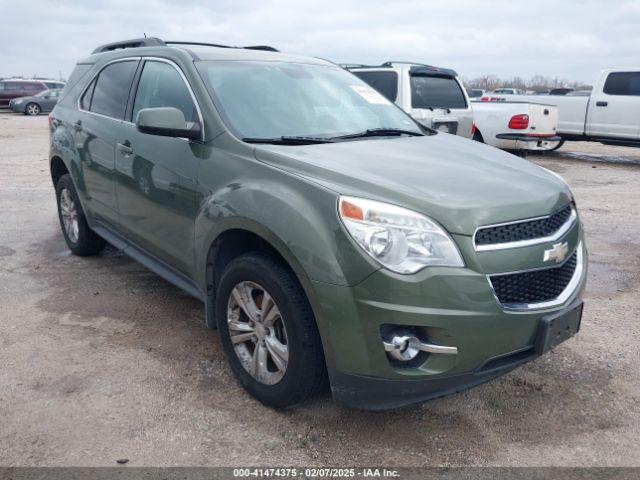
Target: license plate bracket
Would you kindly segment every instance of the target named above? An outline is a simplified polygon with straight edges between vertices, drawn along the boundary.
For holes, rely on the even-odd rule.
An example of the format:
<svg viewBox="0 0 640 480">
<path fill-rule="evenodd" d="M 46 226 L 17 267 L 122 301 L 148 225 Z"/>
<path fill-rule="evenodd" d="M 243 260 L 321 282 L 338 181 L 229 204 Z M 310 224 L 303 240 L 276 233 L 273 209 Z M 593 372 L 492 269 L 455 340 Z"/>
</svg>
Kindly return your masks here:
<svg viewBox="0 0 640 480">
<path fill-rule="evenodd" d="M 549 315 L 542 318 L 539 324 L 535 345 L 535 352 L 540 355 L 554 348 L 554 347 L 570 338 L 578 332 L 580 327 L 584 303 L 580 301 L 572 306 L 569 310 Z"/>
</svg>

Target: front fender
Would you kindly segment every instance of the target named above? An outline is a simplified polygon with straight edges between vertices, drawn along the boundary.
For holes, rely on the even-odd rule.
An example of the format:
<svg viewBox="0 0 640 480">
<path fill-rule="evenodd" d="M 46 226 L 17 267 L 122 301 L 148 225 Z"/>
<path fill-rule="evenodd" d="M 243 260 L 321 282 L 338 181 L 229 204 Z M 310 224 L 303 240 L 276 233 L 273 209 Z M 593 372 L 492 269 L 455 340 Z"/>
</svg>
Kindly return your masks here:
<svg viewBox="0 0 640 480">
<path fill-rule="evenodd" d="M 349 239 L 339 223 L 336 206 L 337 194 L 307 181 L 256 161 L 247 160 L 251 165 L 247 171 L 258 174 L 245 181 L 237 179 L 204 197 L 196 219 L 195 234 L 198 280 L 204 290 L 206 286 L 206 261 L 209 250 L 219 235 L 231 229 L 240 229 L 254 233 L 269 242 L 291 266 L 299 277 L 306 277 L 314 281 L 340 285 L 355 285 L 376 270 L 376 266 L 366 260 Z M 200 174 L 206 179 L 206 166 Z"/>
</svg>

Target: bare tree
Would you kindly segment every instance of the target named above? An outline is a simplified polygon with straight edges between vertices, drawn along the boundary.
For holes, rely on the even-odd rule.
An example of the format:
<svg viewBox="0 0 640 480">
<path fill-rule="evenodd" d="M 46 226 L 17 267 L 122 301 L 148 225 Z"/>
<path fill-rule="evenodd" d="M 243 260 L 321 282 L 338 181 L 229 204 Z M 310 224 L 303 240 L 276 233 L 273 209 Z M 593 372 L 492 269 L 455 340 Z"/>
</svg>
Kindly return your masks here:
<svg viewBox="0 0 640 480">
<path fill-rule="evenodd" d="M 500 78 L 495 75 L 487 74 L 469 80 L 463 78 L 463 82 L 467 87 L 472 88 L 488 90 L 493 90 L 497 88 L 504 87 L 518 88 L 524 90 L 543 91 L 555 88 L 572 88 L 576 90 L 589 90 L 593 87 L 579 81 L 571 81 L 557 77 L 548 77 L 538 74 L 526 79 L 519 76 L 515 76 L 511 78 Z"/>
</svg>

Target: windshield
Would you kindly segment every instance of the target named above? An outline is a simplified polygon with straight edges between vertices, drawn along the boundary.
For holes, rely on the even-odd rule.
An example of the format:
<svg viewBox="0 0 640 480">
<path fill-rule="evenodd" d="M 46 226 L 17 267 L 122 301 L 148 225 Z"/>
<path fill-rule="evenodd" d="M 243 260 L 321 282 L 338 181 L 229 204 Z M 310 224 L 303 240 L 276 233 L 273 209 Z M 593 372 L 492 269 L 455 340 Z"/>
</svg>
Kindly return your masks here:
<svg viewBox="0 0 640 480">
<path fill-rule="evenodd" d="M 418 75 L 411 75 L 411 86 L 412 108 L 447 108 L 451 109 L 460 108 L 467 108 L 465 97 L 460 86 L 455 78 L 449 77 Z"/>
<path fill-rule="evenodd" d="M 403 112 L 375 90 L 353 75 L 338 67 L 279 62 L 229 61 L 201 61 L 196 64 L 216 104 L 231 129 L 241 138 L 277 138 L 285 136 L 327 138 L 358 133 L 373 129 L 400 129 L 420 133 L 419 127 Z"/>
</svg>

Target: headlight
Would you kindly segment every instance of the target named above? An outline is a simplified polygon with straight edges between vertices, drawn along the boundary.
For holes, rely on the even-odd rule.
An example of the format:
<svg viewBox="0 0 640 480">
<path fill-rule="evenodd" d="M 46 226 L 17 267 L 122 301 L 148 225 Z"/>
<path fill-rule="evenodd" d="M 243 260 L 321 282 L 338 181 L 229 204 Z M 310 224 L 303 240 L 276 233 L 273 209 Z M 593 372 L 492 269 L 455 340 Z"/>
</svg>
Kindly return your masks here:
<svg viewBox="0 0 640 480">
<path fill-rule="evenodd" d="M 13 101 L 14 105 L 18 105 L 22 103 L 24 101 L 22 100 L 18 99 Z"/>
<path fill-rule="evenodd" d="M 385 267 L 397 273 L 406 274 L 414 273 L 427 266 L 464 267 L 464 262 L 455 244 L 447 232 L 435 222 L 422 214 L 397 206 L 375 201 L 351 197 L 339 197 L 339 215 L 347 230 L 357 243 L 361 247 L 373 258 Z"/>
</svg>

